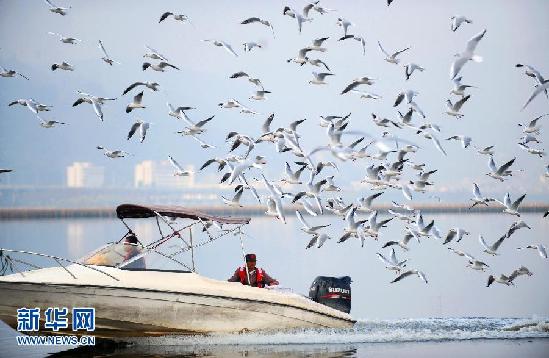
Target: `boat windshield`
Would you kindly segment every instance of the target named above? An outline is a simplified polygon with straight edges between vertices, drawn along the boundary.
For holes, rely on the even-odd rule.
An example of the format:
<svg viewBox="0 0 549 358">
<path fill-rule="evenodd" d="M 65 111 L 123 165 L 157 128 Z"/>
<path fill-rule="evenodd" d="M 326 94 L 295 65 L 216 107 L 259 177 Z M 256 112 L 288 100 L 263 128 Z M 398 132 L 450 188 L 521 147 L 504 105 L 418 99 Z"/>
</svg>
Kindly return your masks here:
<svg viewBox="0 0 549 358">
<path fill-rule="evenodd" d="M 120 267 L 125 261 L 131 261 L 130 263 L 123 266 L 129 268 L 145 268 L 145 258 L 141 257 L 136 260 L 132 260 L 143 252 L 142 246 L 138 244 L 134 244 L 126 242 L 122 242 L 116 243 L 109 244 L 99 249 L 81 260 L 82 264 L 102 266 Z"/>
</svg>

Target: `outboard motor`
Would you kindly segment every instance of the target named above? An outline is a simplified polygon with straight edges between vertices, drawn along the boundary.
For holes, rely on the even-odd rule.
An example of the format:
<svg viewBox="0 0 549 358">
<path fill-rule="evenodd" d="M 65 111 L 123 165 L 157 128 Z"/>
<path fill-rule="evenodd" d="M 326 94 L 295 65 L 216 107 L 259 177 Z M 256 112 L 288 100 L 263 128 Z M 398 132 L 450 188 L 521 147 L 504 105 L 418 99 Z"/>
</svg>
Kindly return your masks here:
<svg viewBox="0 0 549 358">
<path fill-rule="evenodd" d="M 317 276 L 311 285 L 309 293 L 309 298 L 314 301 L 344 312 L 346 313 L 350 313 L 351 307 L 351 288 L 350 286 L 351 280 L 350 276 L 336 277 Z"/>
</svg>

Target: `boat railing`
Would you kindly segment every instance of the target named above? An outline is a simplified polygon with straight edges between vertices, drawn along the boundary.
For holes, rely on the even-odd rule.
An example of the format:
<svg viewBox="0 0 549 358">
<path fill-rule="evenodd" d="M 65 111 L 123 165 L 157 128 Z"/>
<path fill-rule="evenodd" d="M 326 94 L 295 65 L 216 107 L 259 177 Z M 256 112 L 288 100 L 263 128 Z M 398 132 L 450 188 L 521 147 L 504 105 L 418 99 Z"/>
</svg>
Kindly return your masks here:
<svg viewBox="0 0 549 358">
<path fill-rule="evenodd" d="M 16 264 L 22 264 L 35 269 L 40 269 L 44 268 L 37 265 L 6 254 L 4 253 L 17 253 L 48 258 L 56 262 L 56 264 L 64 269 L 73 279 L 78 279 L 74 272 L 68 269 L 63 263 L 64 262 L 75 264 L 100 273 L 116 281 L 120 280 L 112 275 L 94 266 L 85 264 L 80 262 L 64 258 L 58 256 L 39 253 L 29 251 L 8 249 L 0 248 L 0 276 L 5 275 L 8 270 L 19 273 L 25 278 L 25 274 L 21 271 L 17 269 Z"/>
</svg>

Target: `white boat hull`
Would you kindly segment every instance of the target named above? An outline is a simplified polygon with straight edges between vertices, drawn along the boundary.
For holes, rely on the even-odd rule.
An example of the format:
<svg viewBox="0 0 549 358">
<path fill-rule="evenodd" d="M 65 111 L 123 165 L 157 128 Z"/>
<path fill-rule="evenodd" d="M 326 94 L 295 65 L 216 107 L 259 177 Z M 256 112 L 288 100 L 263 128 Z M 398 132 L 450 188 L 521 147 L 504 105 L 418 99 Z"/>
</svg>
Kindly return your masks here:
<svg viewBox="0 0 549 358">
<path fill-rule="evenodd" d="M 171 282 L 172 289 L 164 289 L 157 287 L 137 287 L 129 283 L 125 288 L 121 282 L 109 285 L 99 284 L 69 277 L 62 282 L 40 282 L 39 275 L 28 275 L 24 278 L 19 275 L 0 277 L 0 319 L 16 329 L 16 310 L 22 307 L 40 307 L 42 312 L 49 307 L 68 307 L 70 312 L 71 307 L 94 307 L 96 312 L 96 332 L 77 331 L 81 334 L 92 334 L 98 337 L 112 338 L 134 336 L 150 336 L 170 334 L 199 334 L 267 330 L 280 330 L 296 328 L 340 328 L 351 327 L 354 323 L 350 316 L 291 293 L 277 292 L 207 279 L 191 273 L 177 273 L 161 274 L 157 272 L 155 276 L 164 275 L 167 284 Z M 203 281 L 203 285 L 194 290 L 182 289 L 174 279 L 184 282 L 188 278 L 195 285 Z M 147 276 L 148 272 L 122 272 L 126 277 L 137 275 Z M 215 291 L 215 285 L 226 288 Z M 111 268 L 109 273 L 117 274 L 112 270 L 124 271 Z M 75 334 L 69 327 L 67 334 Z"/>
</svg>

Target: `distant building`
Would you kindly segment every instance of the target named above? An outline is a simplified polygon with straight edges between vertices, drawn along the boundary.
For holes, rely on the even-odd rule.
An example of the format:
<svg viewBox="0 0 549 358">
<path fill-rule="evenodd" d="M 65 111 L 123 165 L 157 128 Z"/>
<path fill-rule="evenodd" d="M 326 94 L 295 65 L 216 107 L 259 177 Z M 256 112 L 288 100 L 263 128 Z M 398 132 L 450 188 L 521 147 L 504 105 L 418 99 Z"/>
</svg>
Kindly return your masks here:
<svg viewBox="0 0 549 358">
<path fill-rule="evenodd" d="M 174 176 L 175 171 L 172 165 L 167 161 L 154 161 L 148 160 L 140 163 L 135 166 L 134 175 L 134 186 L 138 188 L 190 188 L 194 186 L 195 182 L 194 171 L 194 167 L 191 165 L 183 167 L 183 170 L 193 172 L 188 176 Z"/>
<path fill-rule="evenodd" d="M 71 188 L 98 188 L 103 187 L 104 183 L 105 176 L 105 172 L 104 167 L 96 166 L 91 163 L 87 162 L 74 162 L 71 166 L 67 167 L 67 186 Z"/>
</svg>

